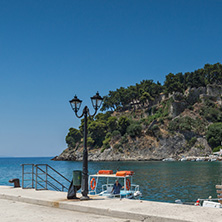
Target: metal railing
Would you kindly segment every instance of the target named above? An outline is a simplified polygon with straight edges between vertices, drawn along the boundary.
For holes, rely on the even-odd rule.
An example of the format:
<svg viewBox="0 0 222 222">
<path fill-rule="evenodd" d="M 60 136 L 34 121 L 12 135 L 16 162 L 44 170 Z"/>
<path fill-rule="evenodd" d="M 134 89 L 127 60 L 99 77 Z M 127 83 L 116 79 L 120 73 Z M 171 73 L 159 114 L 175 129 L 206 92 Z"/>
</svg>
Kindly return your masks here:
<svg viewBox="0 0 222 222">
<path fill-rule="evenodd" d="M 37 190 L 48 190 L 49 187 L 57 191 L 64 191 L 64 189 L 68 190 L 68 188 L 62 183 L 57 179 L 58 177 L 69 183 L 71 183 L 71 181 L 69 180 L 56 170 L 47 164 L 21 164 L 22 168 L 22 188 L 25 189 L 35 188 Z M 52 174 L 56 174 L 56 178 L 52 175 Z M 28 185 L 25 184 L 29 181 Z M 29 170 L 26 169 L 29 167 Z M 30 169 L 31 166 L 31 171 Z M 50 175 L 49 173 L 50 170 Z"/>
<path fill-rule="evenodd" d="M 26 188 L 26 189 L 31 188 L 31 189 L 34 188 L 34 164 L 21 164 L 22 168 L 22 187 L 23 189 Z M 25 166 L 31 166 L 31 172 L 29 171 L 30 172 L 25 172 Z M 25 187 L 25 182 L 27 181 L 32 183 L 29 184 Z M 29 178 L 25 178 L 25 175 L 31 175 L 31 179 L 29 176 Z"/>
</svg>

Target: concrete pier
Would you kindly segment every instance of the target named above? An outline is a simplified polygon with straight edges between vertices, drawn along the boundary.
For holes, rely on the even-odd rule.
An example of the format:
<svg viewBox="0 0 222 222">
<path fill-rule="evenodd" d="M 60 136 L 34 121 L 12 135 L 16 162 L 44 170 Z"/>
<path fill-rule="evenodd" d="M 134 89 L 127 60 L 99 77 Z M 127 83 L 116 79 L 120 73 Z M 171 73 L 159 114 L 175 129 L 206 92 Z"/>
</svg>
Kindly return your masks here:
<svg viewBox="0 0 222 222">
<path fill-rule="evenodd" d="M 27 189 L 15 188 L 7 186 L 0 186 L 0 204 L 3 201 L 13 201 L 17 204 L 20 202 L 28 204 L 33 204 L 37 207 L 44 206 L 54 211 L 56 208 L 60 211 L 59 215 L 67 216 L 67 211 L 71 212 L 75 215 L 82 215 L 81 219 L 75 221 L 83 221 L 92 214 L 103 221 L 107 221 L 101 217 L 108 217 L 112 219 L 112 221 L 129 221 L 164 222 L 186 221 L 195 222 L 222 222 L 222 209 L 206 208 L 194 206 L 182 205 L 158 202 L 122 199 L 123 200 L 104 198 L 97 196 L 90 196 L 91 200 L 86 201 L 72 200 L 67 200 L 66 197 L 67 193 L 47 190 L 41 191 L 37 191 L 33 189 Z M 9 210 L 12 212 L 17 209 L 10 208 Z M 50 217 L 49 219 L 46 221 L 50 221 Z"/>
</svg>

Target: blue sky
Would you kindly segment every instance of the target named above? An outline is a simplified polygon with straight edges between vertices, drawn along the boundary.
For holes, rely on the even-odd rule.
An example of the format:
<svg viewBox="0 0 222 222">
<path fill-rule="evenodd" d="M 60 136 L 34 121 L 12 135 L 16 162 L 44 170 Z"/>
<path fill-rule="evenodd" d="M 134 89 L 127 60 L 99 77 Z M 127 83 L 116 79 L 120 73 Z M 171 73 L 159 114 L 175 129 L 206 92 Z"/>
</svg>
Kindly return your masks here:
<svg viewBox="0 0 222 222">
<path fill-rule="evenodd" d="M 70 127 L 79 127 L 79 121 L 74 115 L 68 102 L 76 93 L 83 101 L 83 105 L 88 105 L 93 112 L 90 99 L 98 90 L 102 96 L 107 95 L 110 90 L 135 84 L 145 79 L 152 79 L 163 83 L 166 75 L 171 72 L 175 73 L 191 71 L 202 67 L 207 63 L 221 62 L 222 44 L 222 16 L 221 12 L 222 0 L 201 1 L 195 0 L 110 0 L 0 0 L 0 156 L 56 156 L 66 148 L 65 137 Z"/>
</svg>

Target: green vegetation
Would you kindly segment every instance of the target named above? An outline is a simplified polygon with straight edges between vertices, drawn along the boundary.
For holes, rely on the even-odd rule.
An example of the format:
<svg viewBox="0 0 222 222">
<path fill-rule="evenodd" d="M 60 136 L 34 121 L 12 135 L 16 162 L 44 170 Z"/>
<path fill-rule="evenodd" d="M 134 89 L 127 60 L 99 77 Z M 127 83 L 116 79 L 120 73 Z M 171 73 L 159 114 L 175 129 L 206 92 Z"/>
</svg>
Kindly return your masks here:
<svg viewBox="0 0 222 222">
<path fill-rule="evenodd" d="M 115 91 L 109 91 L 108 95 L 104 97 L 104 101 L 103 106 L 101 110 L 103 111 L 110 110 L 124 110 L 134 108 L 132 104 L 132 106 L 129 105 L 131 104 L 137 103 L 138 100 L 141 104 L 140 105 L 144 107 L 146 105 L 145 104 L 149 103 L 154 100 L 155 97 L 159 95 L 163 91 L 163 87 L 159 82 L 155 83 L 151 80 L 144 80 L 139 83 L 141 84 L 137 84 L 134 86 L 130 86 L 126 88 L 121 87 Z"/>
<path fill-rule="evenodd" d="M 222 146 L 217 146 L 219 147 L 215 147 L 213 150 L 213 152 L 217 152 L 221 150 L 219 149 L 222 149 Z"/>
<path fill-rule="evenodd" d="M 196 143 L 197 139 L 196 137 L 192 137 L 189 141 L 190 142 L 188 142 L 190 146 L 192 146 Z"/>
<path fill-rule="evenodd" d="M 78 130 L 74 128 L 70 128 L 68 133 L 66 137 L 66 142 L 68 146 L 68 148 L 72 148 L 75 147 L 77 142 L 81 142 L 80 141 L 82 137 L 82 135 L 79 130 Z"/>
<path fill-rule="evenodd" d="M 118 119 L 115 117 L 103 113 L 99 113 L 94 119 L 89 119 L 88 127 L 88 131 L 87 146 L 90 147 L 99 148 L 103 146 L 103 150 L 102 152 L 106 149 L 110 147 L 110 143 L 112 138 L 116 139 L 120 138 L 120 143 L 116 144 L 117 149 L 123 144 L 128 142 L 128 135 L 133 138 L 141 135 L 142 128 L 139 122 L 131 121 L 127 116 L 122 116 Z M 66 138 L 66 141 L 69 147 L 74 148 L 76 145 L 76 143 L 81 141 L 83 129 L 83 122 L 82 120 L 79 130 L 72 128 L 70 128 L 69 132 Z"/>
<path fill-rule="evenodd" d="M 206 123 L 205 121 L 200 119 L 201 118 L 192 119 L 191 117 L 187 116 L 184 117 L 180 117 L 176 118 L 170 122 L 168 127 L 169 131 L 173 132 L 177 132 L 177 131 L 181 132 L 192 131 L 197 134 L 205 133 Z"/>
<path fill-rule="evenodd" d="M 107 125 L 109 133 L 110 132 L 113 132 L 116 128 L 117 130 L 117 118 L 112 116 L 110 116 L 107 121 Z"/>
<path fill-rule="evenodd" d="M 186 94 L 189 87 L 204 87 L 210 84 L 222 85 L 222 66 L 219 62 L 213 65 L 207 64 L 201 69 L 195 70 L 194 72 L 180 73 L 175 74 L 169 73 L 166 77 L 163 85 L 158 82 L 156 83 L 151 80 L 144 80 L 139 83 L 130 86 L 126 88 L 122 87 L 113 91 L 109 91 L 108 95 L 104 97 L 104 102 L 101 110 L 106 112 L 97 114 L 94 118 L 88 118 L 88 138 L 87 143 L 88 147 L 93 149 L 102 148 L 101 151 L 102 152 L 112 146 L 117 152 L 123 152 L 130 140 L 135 141 L 134 139 L 147 135 L 153 137 L 155 141 L 159 140 L 163 133 L 171 135 L 177 132 L 183 134 L 190 134 L 187 140 L 188 146 L 192 146 L 197 142 L 197 137 L 206 135 L 207 140 L 212 149 L 217 150 L 221 144 L 222 138 L 222 108 L 214 97 L 209 96 L 205 98 L 193 97 L 192 94 Z M 79 129 L 70 128 L 66 138 L 66 142 L 69 148 L 73 149 L 82 146 L 81 138 L 83 137 L 84 118 L 82 120 Z M 170 114 L 173 103 L 183 103 L 185 107 L 187 114 L 174 116 Z M 174 93 L 174 97 L 167 96 Z"/>
<path fill-rule="evenodd" d="M 120 131 L 116 130 L 114 130 L 111 135 L 113 138 L 116 137 L 120 137 L 121 135 Z"/>
<path fill-rule="evenodd" d="M 222 137 L 222 123 L 221 122 L 212 124 L 208 127 L 208 130 L 206 136 L 208 142 L 211 146 L 213 148 L 217 147 L 221 145 Z"/>
<path fill-rule="evenodd" d="M 97 147 L 101 147 L 104 139 L 105 139 L 107 128 L 106 130 L 106 126 L 105 123 L 102 122 L 98 120 L 97 121 L 93 121 L 89 124 L 88 128 L 89 134 L 94 141 L 95 141 L 94 145 Z"/>
<path fill-rule="evenodd" d="M 138 123 L 134 123 L 132 124 L 127 127 L 127 131 L 128 135 L 132 137 L 133 138 L 137 136 L 140 136 L 141 134 L 142 128 L 140 124 Z"/>
<path fill-rule="evenodd" d="M 215 103 L 216 102 L 208 98 L 204 101 L 204 105 L 200 111 L 200 115 L 204 117 L 207 121 L 215 123 L 218 122 L 222 121 L 222 112 L 221 108 L 218 108 Z"/>
<path fill-rule="evenodd" d="M 111 135 L 111 133 L 107 133 L 105 139 L 103 141 L 103 148 L 105 149 L 110 147 Z"/>
<path fill-rule="evenodd" d="M 177 118 L 170 122 L 169 125 L 168 129 L 172 132 L 179 131 L 191 131 L 192 127 L 194 123 L 194 120 L 189 117 L 186 117 L 182 118 Z"/>
<path fill-rule="evenodd" d="M 118 122 L 118 128 L 122 136 L 126 133 L 127 128 L 130 124 L 130 120 L 126 117 L 125 116 L 121 116 Z"/>
<path fill-rule="evenodd" d="M 94 147 L 92 146 L 96 143 L 95 142 L 91 137 L 87 137 L 87 146 L 91 148 L 92 147 Z"/>
<path fill-rule="evenodd" d="M 194 72 L 188 72 L 184 74 L 180 73 L 175 74 L 171 73 L 168 74 L 163 85 L 159 82 L 155 83 L 151 80 L 144 80 L 134 86 L 130 86 L 126 88 L 121 87 L 115 91 L 109 91 L 108 95 L 104 97 L 104 101 L 103 106 L 101 110 L 103 111 L 110 110 L 118 110 L 118 111 L 135 108 L 132 104 L 139 103 L 141 107 L 145 107 L 147 105 L 152 104 L 152 103 L 156 97 L 160 96 L 160 93 L 164 93 L 167 94 L 175 92 L 179 92 L 183 93 L 188 87 L 194 88 L 193 87 L 199 88 L 197 87 L 204 87 L 209 84 L 222 84 L 222 64 L 218 63 L 212 65 L 207 63 L 202 69 L 195 70 Z"/>
</svg>

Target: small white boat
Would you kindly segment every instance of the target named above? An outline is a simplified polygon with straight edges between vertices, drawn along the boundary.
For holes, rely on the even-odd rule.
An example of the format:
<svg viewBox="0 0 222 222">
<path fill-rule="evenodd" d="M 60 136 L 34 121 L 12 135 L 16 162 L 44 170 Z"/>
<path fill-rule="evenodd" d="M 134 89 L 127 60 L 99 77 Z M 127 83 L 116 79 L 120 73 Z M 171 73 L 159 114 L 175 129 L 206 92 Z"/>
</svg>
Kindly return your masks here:
<svg viewBox="0 0 222 222">
<path fill-rule="evenodd" d="M 173 158 L 166 158 L 161 161 L 177 161 Z"/>
<path fill-rule="evenodd" d="M 218 208 L 222 208 L 222 205 L 220 203 L 212 201 L 205 201 L 207 200 L 203 201 L 202 207 L 203 205 L 203 207 Z"/>
<path fill-rule="evenodd" d="M 217 161 L 217 159 L 218 157 L 214 155 L 210 155 L 208 161 L 213 162 Z"/>
<path fill-rule="evenodd" d="M 207 161 L 213 162 L 217 161 L 217 158 L 212 158 Z"/>
<path fill-rule="evenodd" d="M 184 157 L 179 160 L 181 161 L 187 161 L 187 159 L 188 158 Z"/>
<path fill-rule="evenodd" d="M 139 189 L 139 185 L 133 184 L 133 176 L 134 172 L 132 171 L 118 171 L 115 175 L 112 170 L 100 170 L 97 174 L 91 175 L 89 175 L 89 194 L 102 196 L 110 198 L 116 198 L 114 197 L 121 198 L 135 199 L 139 199 L 143 196 Z M 119 194 L 113 194 L 112 192 L 114 184 L 116 179 L 125 187 L 121 189 Z M 99 190 L 98 185 L 102 185 L 101 186 Z M 102 184 L 105 180 L 106 182 L 107 183 L 103 184 Z"/>
<path fill-rule="evenodd" d="M 194 205 L 197 206 L 207 207 L 214 208 L 222 208 L 222 204 L 218 202 L 214 202 L 220 200 L 218 199 L 213 199 L 209 198 L 211 199 L 198 199 Z"/>
<path fill-rule="evenodd" d="M 216 185 L 216 190 L 218 195 L 216 196 L 219 198 L 212 198 L 212 196 L 209 196 L 208 199 L 197 199 L 196 203 L 193 205 L 198 206 L 206 207 L 215 208 L 222 208 L 222 195 L 221 197 L 222 191 L 222 185 Z"/>
<path fill-rule="evenodd" d="M 199 162 L 205 161 L 205 159 L 203 158 L 196 158 L 196 161 Z"/>
</svg>

